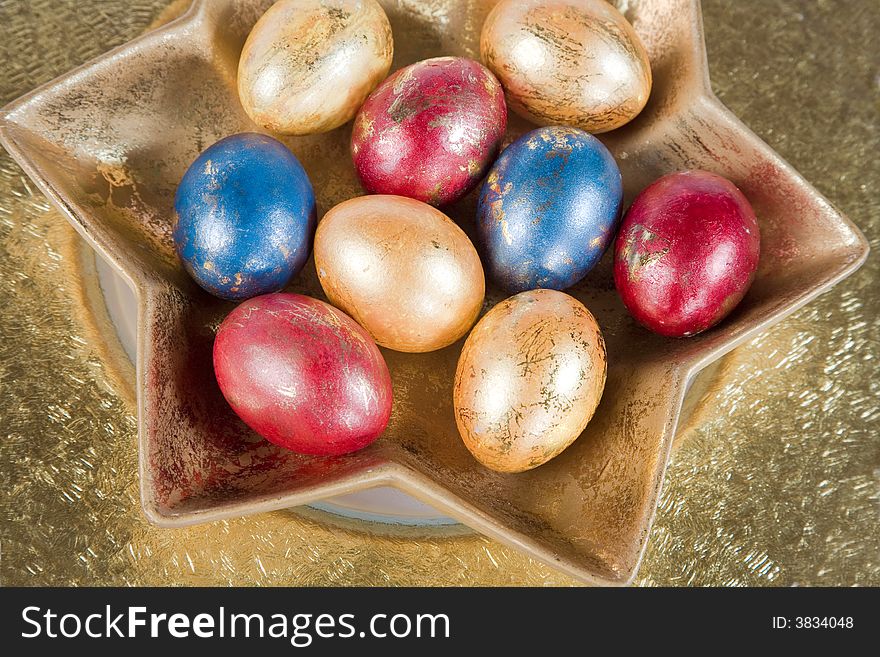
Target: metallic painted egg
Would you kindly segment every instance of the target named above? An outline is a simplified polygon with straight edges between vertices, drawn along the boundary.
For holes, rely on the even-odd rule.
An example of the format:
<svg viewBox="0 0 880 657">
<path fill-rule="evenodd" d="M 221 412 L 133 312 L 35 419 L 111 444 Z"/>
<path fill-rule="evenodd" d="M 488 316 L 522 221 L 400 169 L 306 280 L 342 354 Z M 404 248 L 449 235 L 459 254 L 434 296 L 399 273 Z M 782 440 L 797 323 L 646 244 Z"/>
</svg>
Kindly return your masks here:
<svg viewBox="0 0 880 657">
<path fill-rule="evenodd" d="M 454 202 L 476 187 L 497 154 L 506 126 L 507 112 L 502 88 L 492 73 L 478 62 L 463 57 L 440 57 L 422 61 L 397 71 L 377 88 L 366 101 L 355 119 L 351 145 L 354 164 L 363 187 L 370 193 L 403 195 L 438 206 Z"/>
<path fill-rule="evenodd" d="M 186 171 L 176 192 L 175 202 L 176 220 L 173 236 L 177 252 L 186 270 L 202 288 L 223 299 L 238 300 L 282 289 L 300 270 L 307 260 L 316 222 L 315 198 L 309 178 L 297 159 L 283 144 L 268 136 L 254 133 L 242 133 L 222 139 L 204 151 Z"/>
<path fill-rule="evenodd" d="M 603 336 L 592 314 L 572 296 L 553 290 L 534 290 L 521 293 L 501 302 L 481 319 L 466 340 L 457 367 L 454 385 L 454 411 L 458 428 L 464 442 L 475 458 L 488 468 L 501 472 L 521 472 L 541 465 L 556 456 L 577 439 L 592 417 L 602 395 L 606 378 L 606 354 Z"/>
<path fill-rule="evenodd" d="M 392 61 L 393 43 L 390 24 L 383 10 L 375 0 L 279 0 L 261 17 L 252 30 L 241 53 L 238 72 L 238 90 L 242 106 L 255 123 L 273 132 L 301 135 L 326 132 L 347 122 L 353 117 L 367 96 L 388 73 Z"/>
<path fill-rule="evenodd" d="M 214 343 L 213 356 L 216 379 L 224 396 L 237 415 L 254 430 L 273 443 L 303 454 L 336 455 L 358 450 L 372 443 L 384 430 L 390 418 L 392 403 L 392 385 L 388 369 L 379 349 L 367 333 L 348 316 L 324 302 L 297 294 L 277 293 L 249 299 L 231 312 L 219 327 Z"/>
<path fill-rule="evenodd" d="M 745 196 L 729 181 L 713 173 L 695 170 L 664 176 L 642 191 L 628 210 L 615 245 L 614 279 L 617 289 L 625 305 L 636 320 L 651 330 L 670 337 L 687 337 L 701 332 L 723 320 L 743 298 L 755 277 L 760 255 L 760 232 L 754 212 Z"/>
<path fill-rule="evenodd" d="M 526 133 L 505 149 L 493 166 L 481 190 L 477 213 L 477 234 L 488 273 L 497 284 L 511 292 L 537 288 L 566 289 L 581 280 L 599 260 L 613 238 L 622 199 L 622 177 L 613 156 L 598 139 L 580 129 L 564 127 L 545 127 Z"/>
<path fill-rule="evenodd" d="M 350 315 L 367 330 L 380 345 L 403 352 L 428 352 L 448 346 L 463 336 L 475 322 L 482 305 L 485 289 L 484 275 L 478 254 L 465 233 L 440 211 L 422 202 L 399 196 L 375 195 L 351 199 L 332 208 L 320 222 L 315 239 L 315 260 L 320 282 L 330 301 Z"/>
<path fill-rule="evenodd" d="M 632 27 L 620 12 L 604 0 L 502 0 L 491 11 L 482 28 L 480 46 L 482 59 L 503 84 L 511 110 L 540 125 L 563 124 L 576 126 L 593 133 L 607 132 L 629 122 L 643 109 L 650 95 L 652 76 L 647 52 Z"/>
</svg>

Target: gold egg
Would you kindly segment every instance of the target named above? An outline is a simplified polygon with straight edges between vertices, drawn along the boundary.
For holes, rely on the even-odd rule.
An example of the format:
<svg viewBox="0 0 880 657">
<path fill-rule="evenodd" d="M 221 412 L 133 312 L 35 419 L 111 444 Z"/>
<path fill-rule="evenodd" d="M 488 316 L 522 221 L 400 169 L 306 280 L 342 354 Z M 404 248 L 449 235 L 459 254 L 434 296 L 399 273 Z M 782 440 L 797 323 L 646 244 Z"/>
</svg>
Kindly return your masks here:
<svg viewBox="0 0 880 657">
<path fill-rule="evenodd" d="M 404 352 L 428 352 L 450 345 L 464 335 L 476 320 L 482 306 L 485 290 L 484 274 L 478 254 L 466 234 L 442 212 L 427 204 L 413 199 L 390 195 L 370 195 L 347 200 L 328 211 L 319 224 L 315 237 L 314 254 L 320 283 L 331 302 L 361 324 L 381 346 Z"/>
<path fill-rule="evenodd" d="M 374 0 L 279 0 L 257 22 L 248 37 L 241 54 L 238 71 L 238 91 L 242 106 L 255 123 L 276 133 L 302 135 L 326 132 L 351 120 L 367 96 L 387 75 L 392 62 L 393 46 L 391 27 L 382 7 Z"/>
<path fill-rule="evenodd" d="M 577 300 L 563 292 L 540 289 L 520 293 L 501 302 L 482 318 L 466 340 L 456 370 L 453 395 L 455 417 L 462 439 L 475 458 L 488 468 L 501 472 L 521 472 L 541 465 L 556 456 L 578 438 L 592 417 L 602 395 L 606 378 L 606 354 L 603 336 L 592 314 Z"/>
<path fill-rule="evenodd" d="M 571 125 L 595 134 L 612 130 L 632 120 L 646 105 L 651 89 L 652 77 L 648 55 L 633 28 L 620 12 L 604 0 L 502 0 L 490 12 L 482 28 L 480 47 L 483 61 L 503 84 L 511 110 L 540 125 Z"/>
</svg>

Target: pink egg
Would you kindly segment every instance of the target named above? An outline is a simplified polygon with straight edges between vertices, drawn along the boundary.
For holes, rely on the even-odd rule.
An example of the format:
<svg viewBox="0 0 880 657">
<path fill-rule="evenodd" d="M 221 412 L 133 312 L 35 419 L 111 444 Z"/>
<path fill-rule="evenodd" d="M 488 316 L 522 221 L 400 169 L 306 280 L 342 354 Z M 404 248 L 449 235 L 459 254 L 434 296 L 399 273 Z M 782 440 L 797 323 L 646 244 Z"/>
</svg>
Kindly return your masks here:
<svg viewBox="0 0 880 657">
<path fill-rule="evenodd" d="M 276 293 L 256 297 L 244 302 L 229 314 L 218 329 L 213 352 L 215 374 L 223 395 L 239 417 L 258 433 L 271 442 L 300 453 L 322 455 L 338 455 L 361 449 L 376 440 L 386 427 L 391 414 L 392 390 L 389 372 L 379 349 L 364 329 L 342 312 L 322 301 L 296 294 Z"/>
<path fill-rule="evenodd" d="M 685 337 L 705 331 L 728 315 L 744 297 L 755 276 L 760 252 L 760 235 L 755 215 L 747 199 L 729 180 L 708 172 L 696 170 L 665 175 L 641 192 L 630 207 L 622 223 L 615 246 L 614 276 L 617 289 L 628 310 L 637 321 L 651 330 L 666 336 Z"/>
<path fill-rule="evenodd" d="M 439 57 L 422 61 L 399 70 L 382 83 L 367 99 L 355 119 L 351 145 L 355 168 L 363 186 L 370 193 L 407 196 L 437 206 L 454 202 L 472 190 L 480 181 L 496 156 L 505 130 L 507 114 L 502 88 L 492 73 L 476 61 L 459 57 Z"/>
</svg>

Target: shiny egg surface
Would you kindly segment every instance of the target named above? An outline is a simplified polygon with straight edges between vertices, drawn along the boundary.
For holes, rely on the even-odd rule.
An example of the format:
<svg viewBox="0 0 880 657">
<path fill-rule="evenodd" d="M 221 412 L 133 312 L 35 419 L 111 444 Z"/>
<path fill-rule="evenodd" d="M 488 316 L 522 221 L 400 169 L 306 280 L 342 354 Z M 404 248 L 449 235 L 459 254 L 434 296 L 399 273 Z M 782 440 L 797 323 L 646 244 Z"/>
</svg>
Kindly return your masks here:
<svg viewBox="0 0 880 657">
<path fill-rule="evenodd" d="M 454 409 L 456 422 L 463 441 L 475 458 L 488 468 L 501 472 L 521 472 L 541 465 L 556 456 L 578 438 L 592 417 L 602 395 L 607 371 L 604 338 L 592 314 L 578 301 L 565 293 L 553 290 L 532 290 L 515 295 L 498 304 L 480 320 L 466 340 L 457 367 L 454 384 Z"/>
<path fill-rule="evenodd" d="M 393 41 L 390 24 L 381 6 L 374 0 L 278 0 L 257 22 L 248 37 L 240 56 L 237 81 L 240 100 L 245 111 L 257 125 L 277 133 L 299 135 L 322 133 L 338 127 L 352 119 L 366 97 L 387 74 L 392 63 Z"/>
<path fill-rule="evenodd" d="M 465 233 L 448 217 L 430 205 L 402 196 L 372 195 L 347 200 L 328 211 L 319 224 L 315 241 L 315 262 L 320 282 L 330 301 L 360 323 L 381 346 L 404 352 L 428 352 L 448 346 L 463 336 L 474 323 L 482 306 L 485 289 L 484 275 L 478 254 Z"/>
<path fill-rule="evenodd" d="M 239 417 L 260 435 L 273 443 L 303 454 L 338 455 L 361 449 L 377 439 L 389 421 L 392 403 L 392 387 L 388 368 L 377 346 L 361 327 L 339 310 L 321 301 L 296 294 L 276 293 L 256 297 L 242 303 L 227 316 L 217 331 L 213 351 L 215 376 L 223 395 Z"/>
<path fill-rule="evenodd" d="M 371 94 L 359 112 L 354 122 L 351 147 L 355 168 L 365 190 L 370 193 L 401 195 L 439 206 L 454 202 L 476 187 L 497 154 L 506 126 L 507 113 L 503 92 L 494 75 L 478 62 L 462 57 L 439 57 L 418 62 L 394 73 Z"/>
<path fill-rule="evenodd" d="M 599 260 L 612 240 L 618 219 L 622 197 L 622 177 L 613 156 L 598 139 L 580 129 L 565 127 L 544 127 L 526 133 L 506 148 L 493 166 L 481 190 L 477 213 L 477 235 L 488 273 L 495 282 L 508 291 L 515 292 L 537 288 L 565 289 L 580 281 Z"/>
<path fill-rule="evenodd" d="M 306 173 L 295 156 L 281 143 L 269 136 L 253 133 L 242 133 L 222 139 L 204 151 L 186 171 L 177 189 L 174 204 L 176 215 L 173 237 L 177 253 L 185 269 L 200 286 L 215 296 L 230 300 L 239 300 L 282 289 L 302 268 L 308 257 L 316 224 L 316 208 L 313 188 Z"/>
<path fill-rule="evenodd" d="M 497 76 L 505 90 L 511 110 L 541 125 L 561 124 L 576 126 L 592 133 L 601 133 L 617 128 L 633 119 L 647 103 L 653 81 L 648 55 L 638 36 L 622 14 L 605 0 L 501 0 L 484 21 L 480 43 L 482 61 Z"/>
<path fill-rule="evenodd" d="M 671 337 L 686 337 L 702 332 L 719 322 L 739 304 L 754 279 L 759 262 L 760 234 L 754 211 L 746 198 L 734 184 L 722 177 L 706 171 L 694 170 L 666 175 L 649 186 L 637 196 L 623 220 L 615 246 L 614 278 L 617 289 L 628 310 L 637 321 L 654 332 Z"/>
</svg>

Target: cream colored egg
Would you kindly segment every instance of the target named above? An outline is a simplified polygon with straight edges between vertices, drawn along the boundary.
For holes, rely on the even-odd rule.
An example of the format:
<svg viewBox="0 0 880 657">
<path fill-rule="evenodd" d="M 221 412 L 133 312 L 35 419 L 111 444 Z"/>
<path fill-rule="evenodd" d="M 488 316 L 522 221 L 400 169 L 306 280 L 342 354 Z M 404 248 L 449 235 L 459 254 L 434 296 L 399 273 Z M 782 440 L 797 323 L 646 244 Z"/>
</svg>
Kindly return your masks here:
<svg viewBox="0 0 880 657">
<path fill-rule="evenodd" d="M 455 418 L 463 441 L 475 458 L 488 468 L 502 472 L 521 472 L 542 465 L 559 454 L 578 438 L 592 417 L 602 395 L 606 378 L 606 355 L 603 336 L 592 314 L 577 300 L 563 292 L 540 289 L 520 293 L 501 302 L 481 319 L 466 340 L 456 370 L 453 395 Z"/>
<path fill-rule="evenodd" d="M 605 0 L 502 0 L 491 11 L 482 28 L 480 48 L 483 61 L 502 83 L 511 109 L 524 117 L 541 125 L 571 125 L 595 134 L 612 130 L 632 120 L 646 104 L 651 90 L 652 76 L 647 52 L 626 18 Z"/>
<path fill-rule="evenodd" d="M 391 27 L 381 6 L 374 0 L 279 0 L 258 20 L 247 39 L 241 54 L 238 71 L 238 90 L 242 106 L 253 121 L 262 127 L 277 133 L 302 135 L 326 132 L 351 120 L 367 96 L 388 73 L 392 61 L 393 47 Z"/>
<path fill-rule="evenodd" d="M 450 219 L 436 208 L 417 200 L 394 195 L 369 195 L 348 200 L 329 210 L 319 224 L 315 238 L 314 255 L 320 283 L 331 302 L 352 317 L 367 330 L 380 345 L 403 352 L 428 352 L 448 346 L 463 336 L 475 322 L 482 305 L 485 289 L 484 273 L 478 254 L 466 234 Z"/>
</svg>

